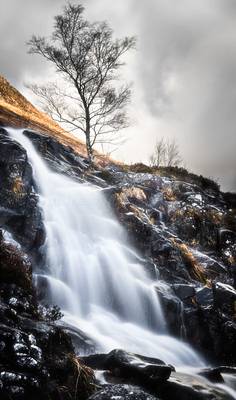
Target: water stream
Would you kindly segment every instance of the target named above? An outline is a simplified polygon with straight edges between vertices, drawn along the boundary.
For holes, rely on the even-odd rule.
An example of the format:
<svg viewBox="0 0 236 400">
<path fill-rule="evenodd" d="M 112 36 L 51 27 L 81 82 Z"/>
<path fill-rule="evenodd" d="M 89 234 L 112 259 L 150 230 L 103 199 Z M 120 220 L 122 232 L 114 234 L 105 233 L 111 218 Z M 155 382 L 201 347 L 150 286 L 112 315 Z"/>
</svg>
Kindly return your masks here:
<svg viewBox="0 0 236 400">
<path fill-rule="evenodd" d="M 78 183 L 61 174 L 52 172 L 37 152 L 29 139 L 23 135 L 21 130 L 8 129 L 10 135 L 26 149 L 34 172 L 34 177 L 38 187 L 42 212 L 46 231 L 46 245 L 47 263 L 50 271 L 46 276 L 52 302 L 60 306 L 64 315 L 63 319 L 68 324 L 83 331 L 95 341 L 100 351 L 109 351 L 115 348 L 121 348 L 130 351 L 159 358 L 176 366 L 201 366 L 205 364 L 200 356 L 187 344 L 170 336 L 167 331 L 165 320 L 153 283 L 147 274 L 139 257 L 127 243 L 127 237 L 125 231 L 116 219 L 101 189 L 91 185 Z"/>
</svg>

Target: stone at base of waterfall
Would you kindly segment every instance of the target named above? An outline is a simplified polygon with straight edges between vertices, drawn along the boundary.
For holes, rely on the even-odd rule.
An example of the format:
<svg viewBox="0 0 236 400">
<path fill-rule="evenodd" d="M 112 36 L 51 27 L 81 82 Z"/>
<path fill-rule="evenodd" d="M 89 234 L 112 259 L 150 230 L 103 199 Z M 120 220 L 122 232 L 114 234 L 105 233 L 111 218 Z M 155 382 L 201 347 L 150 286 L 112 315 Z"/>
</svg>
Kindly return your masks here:
<svg viewBox="0 0 236 400">
<path fill-rule="evenodd" d="M 157 400 L 158 398 L 153 396 L 137 387 L 129 385 L 116 385 L 114 386 L 108 385 L 90 397 L 89 398 L 88 400 L 112 400 L 110 399 L 117 400 Z"/>
<path fill-rule="evenodd" d="M 97 354 L 86 357 L 83 358 L 83 362 L 88 366 L 94 369 L 109 371 L 106 376 L 107 380 L 112 382 L 121 383 L 119 382 L 126 383 L 125 382 L 137 384 L 146 387 L 155 387 L 157 384 L 165 382 L 169 377 L 173 368 L 162 361 L 158 359 L 143 356 L 127 352 L 123 350 L 116 349 L 107 354 Z"/>
<path fill-rule="evenodd" d="M 168 381 L 163 384 L 159 385 L 155 393 L 163 400 L 233 400 L 235 396 L 230 394 L 231 389 L 228 391 L 224 385 L 216 385 L 215 382 L 213 384 L 213 368 L 211 375 L 209 367 L 208 371 L 209 373 L 208 378 L 211 378 L 211 381 L 206 379 L 203 376 L 205 370 L 199 371 L 198 375 L 193 374 L 185 372 L 172 372 L 170 377 Z M 219 383 L 223 383 L 222 381 L 220 382 L 220 375 L 215 372 L 215 378 L 217 378 Z M 224 367 L 219 367 L 219 372 L 224 371 Z M 231 369 L 229 373 L 233 373 Z"/>
</svg>

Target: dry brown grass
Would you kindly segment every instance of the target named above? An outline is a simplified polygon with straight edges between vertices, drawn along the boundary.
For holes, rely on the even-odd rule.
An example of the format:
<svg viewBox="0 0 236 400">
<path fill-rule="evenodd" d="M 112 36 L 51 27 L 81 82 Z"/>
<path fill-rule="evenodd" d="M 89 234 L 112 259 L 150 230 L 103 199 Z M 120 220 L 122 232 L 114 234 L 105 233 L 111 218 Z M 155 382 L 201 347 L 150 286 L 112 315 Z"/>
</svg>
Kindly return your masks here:
<svg viewBox="0 0 236 400">
<path fill-rule="evenodd" d="M 95 378 L 94 371 L 90 368 L 82 363 L 75 355 L 71 355 L 70 359 L 74 368 L 75 373 L 74 400 L 79 399 L 83 399 L 89 397 L 96 389 Z"/>
<path fill-rule="evenodd" d="M 169 188 L 163 188 L 162 191 L 164 198 L 167 201 L 176 201 L 176 197 L 172 189 L 173 188 L 167 187 Z"/>
<path fill-rule="evenodd" d="M 196 259 L 187 245 L 183 243 L 179 243 L 172 239 L 173 244 L 178 248 L 180 252 L 183 259 L 190 268 L 190 273 L 192 273 L 193 277 L 199 281 L 204 284 L 209 284 L 209 282 L 206 276 L 204 268 Z"/>
<path fill-rule="evenodd" d="M 222 213 L 216 210 L 212 209 L 206 209 L 208 210 L 202 209 L 197 209 L 191 206 L 187 206 L 186 208 L 182 209 L 178 209 L 174 211 L 171 215 L 171 220 L 174 221 L 180 219 L 188 218 L 192 218 L 196 221 L 200 221 L 205 222 L 203 221 L 208 221 L 216 225 L 222 225 L 224 216 Z"/>
<path fill-rule="evenodd" d="M 146 195 L 143 190 L 137 187 L 131 187 L 129 188 L 124 188 L 119 192 L 115 194 L 115 198 L 116 206 L 119 211 L 128 211 L 132 212 L 137 216 L 141 217 L 141 211 L 138 211 L 138 207 L 129 202 L 135 199 L 142 202 L 145 202 L 147 198 Z"/>
<path fill-rule="evenodd" d="M 15 178 L 15 179 L 13 183 L 12 189 L 13 193 L 19 196 L 22 194 L 23 190 L 23 183 L 21 178 L 19 177 Z"/>
<path fill-rule="evenodd" d="M 3 77 L 0 75 L 0 123 L 4 126 L 10 126 L 20 128 L 31 129 L 38 132 L 47 134 L 55 138 L 64 145 L 69 146 L 77 153 L 84 157 L 87 155 L 85 143 L 70 133 L 66 131 L 47 115 L 36 108 Z M 98 152 L 95 152 L 98 165 L 106 165 L 109 163 L 114 161 L 105 155 Z"/>
</svg>

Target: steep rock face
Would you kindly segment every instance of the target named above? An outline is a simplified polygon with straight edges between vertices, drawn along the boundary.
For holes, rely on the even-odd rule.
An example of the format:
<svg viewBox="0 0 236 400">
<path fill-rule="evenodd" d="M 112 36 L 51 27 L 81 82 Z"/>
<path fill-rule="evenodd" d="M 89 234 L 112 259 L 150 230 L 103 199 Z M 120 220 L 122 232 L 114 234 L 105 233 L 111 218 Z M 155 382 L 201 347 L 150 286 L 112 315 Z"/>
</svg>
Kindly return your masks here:
<svg viewBox="0 0 236 400">
<path fill-rule="evenodd" d="M 35 191 L 32 175 L 32 169 L 28 161 L 26 151 L 17 143 L 8 137 L 4 129 L 0 129 L 0 139 L 1 143 L 0 150 L 0 179 L 1 183 L 0 200 L 0 223 L 2 227 L 7 229 L 24 248 L 28 252 L 35 253 L 44 242 L 44 231 L 40 211 L 38 205 L 38 197 Z"/>
<path fill-rule="evenodd" d="M 209 186 L 204 188 L 194 182 L 185 182 L 169 176 L 163 176 L 147 173 L 139 173 L 119 171 L 114 168 L 102 175 L 113 185 L 111 189 L 107 194 L 115 209 L 118 217 L 128 230 L 132 242 L 147 259 L 147 268 L 153 278 L 157 273 L 156 289 L 159 295 L 171 332 L 186 339 L 213 361 L 218 362 L 234 363 L 236 359 L 235 339 L 236 335 L 235 310 L 236 245 L 235 222 L 235 211 L 227 202 L 224 196 L 213 183 L 209 182 Z"/>
<path fill-rule="evenodd" d="M 103 188 L 118 217 L 129 233 L 130 241 L 146 260 L 144 264 L 154 282 L 166 316 L 170 332 L 177 336 L 185 338 L 210 359 L 218 363 L 234 363 L 236 358 L 235 351 L 235 258 L 236 254 L 234 197 L 222 194 L 215 186 L 203 187 L 199 183 L 182 181 L 175 177 L 125 170 L 112 165 L 106 168 L 89 169 L 85 159 L 51 137 L 27 131 L 27 135 L 52 169 L 72 177 L 80 182 L 88 181 Z M 3 246 L 0 256 L 1 266 L 5 266 L 1 272 L 1 329 L 2 357 L 0 361 L 4 373 L 0 385 L 4 398 L 30 398 L 37 395 L 40 400 L 53 393 L 53 398 L 86 397 L 93 388 L 91 371 L 84 368 L 79 386 L 75 382 L 79 361 L 69 356 L 74 351 L 67 335 L 45 316 L 41 319 L 32 282 L 30 261 L 43 263 L 41 250 L 45 238 L 35 184 L 25 150 L 6 135 L 6 131 L 1 130 L 0 141 L 0 175 L 2 183 L 0 197 L 0 211 L 1 227 L 12 235 L 29 257 L 27 264 L 16 262 L 17 268 L 12 270 L 4 260 L 4 252 L 9 246 Z M 158 398 L 213 398 L 214 392 L 199 380 L 200 389 L 194 389 L 194 385 L 185 377 L 175 376 L 173 370 L 167 384 L 163 383 L 159 392 L 152 395 Z M 108 398 L 113 395 L 125 398 L 149 398 L 145 388 L 133 396 L 131 387 L 104 387 L 94 398 Z M 13 254 L 16 247 L 13 241 L 8 253 Z M 6 354 L 11 354 L 13 363 L 8 363 Z M 121 374 L 127 372 L 127 367 L 120 366 Z M 64 388 L 65 392 L 58 394 L 58 387 Z M 134 383 L 129 377 L 127 384 Z M 34 336 L 33 342 L 28 338 Z M 35 345 L 39 350 L 33 350 Z M 215 398 L 221 398 L 219 393 Z"/>
<path fill-rule="evenodd" d="M 175 335 L 186 339 L 213 361 L 218 362 L 232 363 L 236 360 L 235 339 L 236 330 L 235 319 L 235 299 L 234 295 L 236 258 L 235 224 L 235 211 L 233 207 L 233 195 L 229 198 L 219 191 L 216 185 L 208 180 L 201 180 L 191 175 L 191 179 L 184 177 L 185 181 L 175 177 L 139 172 L 124 171 L 116 166 L 89 170 L 86 159 L 79 157 L 72 149 L 61 144 L 53 138 L 30 131 L 25 131 L 47 163 L 56 171 L 66 174 L 80 182 L 88 181 L 104 188 L 104 192 L 111 203 L 118 217 L 129 233 L 130 241 L 146 259 L 146 267 L 152 279 L 156 281 L 156 289 L 162 304 L 167 320 L 170 332 Z M 20 157 L 21 174 L 25 192 L 29 193 L 27 197 L 35 196 L 30 168 L 25 166 L 26 154 L 20 146 L 3 136 L 2 142 L 17 147 Z M 33 239 L 40 245 L 44 237 L 38 217 L 28 224 Z M 12 189 L 14 176 L 5 171 L 10 180 L 8 184 Z M 31 215 L 25 201 L 21 212 Z M 23 226 L 24 216 L 21 216 L 20 233 Z M 27 236 L 23 229 L 23 243 Z M 32 216 L 38 215 L 38 210 Z M 35 240 L 38 236 L 41 240 Z"/>
<path fill-rule="evenodd" d="M 38 305 L 32 284 L 32 270 L 30 262 L 26 254 L 12 244 L 6 242 L 1 235 L 0 244 L 0 275 L 1 279 L 0 288 L 0 393 L 1 399 L 41 399 L 47 398 L 65 399 L 73 397 L 85 398 L 93 391 L 92 386 L 93 374 L 89 369 L 80 365 L 75 357 L 70 337 L 53 323 L 56 316 L 54 309 L 48 309 Z"/>
</svg>

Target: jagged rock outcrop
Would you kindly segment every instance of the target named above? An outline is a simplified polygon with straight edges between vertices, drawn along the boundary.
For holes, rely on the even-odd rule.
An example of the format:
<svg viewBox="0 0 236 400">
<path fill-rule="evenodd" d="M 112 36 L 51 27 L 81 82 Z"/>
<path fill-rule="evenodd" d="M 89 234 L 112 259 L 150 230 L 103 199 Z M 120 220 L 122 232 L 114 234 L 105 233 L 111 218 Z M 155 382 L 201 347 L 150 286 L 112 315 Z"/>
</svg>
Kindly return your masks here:
<svg viewBox="0 0 236 400">
<path fill-rule="evenodd" d="M 0 223 L 2 228 L 6 228 L 23 247 L 28 253 L 35 254 L 44 241 L 44 230 L 41 216 L 38 204 L 38 197 L 35 190 L 32 174 L 32 169 L 25 150 L 17 143 L 8 137 L 5 129 L 0 129 L 0 179 L 1 183 L 0 200 Z"/>
<path fill-rule="evenodd" d="M 168 170 L 156 171 L 145 171 L 147 167 L 139 166 L 139 172 L 132 171 L 133 167 L 120 167 L 113 165 L 89 169 L 85 158 L 52 137 L 30 131 L 25 132 L 52 169 L 81 181 L 94 183 L 102 188 L 122 224 L 126 227 L 131 242 L 142 256 L 147 272 L 153 280 L 167 320 L 170 332 L 189 341 L 209 359 L 217 364 L 232 364 L 236 361 L 235 346 L 236 325 L 235 320 L 235 277 L 236 257 L 234 196 L 222 194 L 214 183 L 191 176 L 177 176 Z M 77 385 L 79 361 L 75 357 L 70 339 L 63 329 L 59 328 L 47 314 L 41 317 L 38 303 L 32 283 L 31 264 L 44 263 L 42 248 L 45 237 L 35 184 L 26 152 L 22 147 L 7 136 L 3 128 L 0 133 L 0 223 L 4 234 L 0 251 L 1 298 L 0 311 L 0 345 L 2 350 L 0 360 L 3 371 L 0 381 L 3 398 L 46 398 L 49 392 L 52 398 L 86 397 L 94 389 L 92 371 L 82 368 L 81 382 Z M 164 377 L 158 391 L 150 393 L 152 372 L 146 368 L 148 384 L 134 390 L 131 385 L 141 383 L 134 380 L 134 370 L 121 363 L 119 367 L 106 364 L 113 385 L 116 381 L 117 386 L 104 386 L 91 399 L 109 398 L 115 396 L 126 399 L 140 398 L 183 399 L 203 399 L 220 398 L 220 393 L 199 379 L 198 388 L 184 376 L 171 371 L 170 367 L 156 364 L 156 370 L 171 373 L 170 378 Z M 115 372 L 120 371 L 118 380 Z M 204 371 L 209 376 L 214 373 Z"/>
<path fill-rule="evenodd" d="M 236 328 L 235 313 L 236 244 L 235 235 L 235 210 L 227 202 L 224 195 L 213 182 L 208 181 L 208 186 L 201 187 L 201 181 L 196 184 L 193 175 L 189 183 L 172 176 L 164 176 L 154 173 L 123 171 L 114 168 L 103 175 L 113 188 L 107 193 L 121 222 L 126 226 L 132 242 L 148 259 L 147 267 L 152 274 L 153 270 L 157 272 L 159 281 L 156 286 L 171 332 L 176 335 L 183 336 L 210 359 L 215 362 L 234 363 L 236 358 L 235 347 Z M 169 283 L 168 287 L 162 282 Z"/>
<path fill-rule="evenodd" d="M 93 392 L 93 374 L 91 370 L 81 365 L 75 357 L 70 337 L 54 324 L 57 314 L 54 309 L 49 309 L 39 306 L 32 283 L 32 270 L 30 262 L 26 254 L 12 244 L 5 242 L 1 235 L 0 244 L 0 274 L 1 280 L 0 289 L 0 399 L 41 399 L 46 398 L 67 399 L 78 396 L 83 399 Z"/>
</svg>

